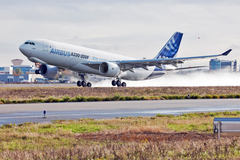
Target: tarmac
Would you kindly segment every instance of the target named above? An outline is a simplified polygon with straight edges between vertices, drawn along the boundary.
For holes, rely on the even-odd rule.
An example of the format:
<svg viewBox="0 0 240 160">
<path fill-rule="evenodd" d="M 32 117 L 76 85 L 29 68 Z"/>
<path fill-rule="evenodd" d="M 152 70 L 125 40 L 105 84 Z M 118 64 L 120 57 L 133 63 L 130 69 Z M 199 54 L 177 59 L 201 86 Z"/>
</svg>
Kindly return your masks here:
<svg viewBox="0 0 240 160">
<path fill-rule="evenodd" d="M 85 118 L 102 119 L 109 119 L 117 117 L 140 116 L 154 116 L 157 114 L 168 114 L 175 115 L 192 112 L 206 112 L 227 111 L 240 110 L 240 99 L 195 99 L 197 100 L 189 99 L 182 100 L 157 100 L 135 101 L 119 101 L 97 102 L 81 102 L 59 103 L 43 103 L 21 104 L 0 104 L 0 125 L 14 123 L 16 124 L 28 122 L 37 122 L 39 123 L 50 122 L 54 120 L 64 120 Z M 44 117 L 44 110 L 46 111 L 45 118 Z"/>
</svg>

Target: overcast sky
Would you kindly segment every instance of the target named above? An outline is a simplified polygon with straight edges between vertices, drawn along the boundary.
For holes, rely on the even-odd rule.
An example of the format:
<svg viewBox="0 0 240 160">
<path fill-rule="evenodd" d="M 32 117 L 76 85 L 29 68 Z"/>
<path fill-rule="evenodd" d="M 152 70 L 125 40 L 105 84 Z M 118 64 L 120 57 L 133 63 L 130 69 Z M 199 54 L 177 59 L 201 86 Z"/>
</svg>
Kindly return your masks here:
<svg viewBox="0 0 240 160">
<path fill-rule="evenodd" d="M 228 57 L 221 57 L 221 59 L 238 60 L 240 63 L 240 0 L 225 0 L 200 0 L 202 1 L 187 0 L 183 1 L 179 0 L 158 0 L 154 1 L 148 0 L 123 0 L 119 1 L 105 0 L 90 0 L 86 1 L 76 0 L 43 0 L 39 1 L 25 0 L 0 0 L 0 22 L 1 26 L 0 33 L 0 66 L 10 66 L 12 59 L 19 58 L 24 60 L 23 64 L 32 64 L 19 52 L 19 46 L 27 40 L 38 38 L 42 38 L 69 43 L 82 46 L 115 53 L 142 59 L 143 57 L 152 58 L 157 54 L 174 32 L 178 31 L 185 33 L 177 57 L 195 56 L 199 55 L 218 54 L 232 48 L 233 50 Z M 188 62 L 184 65 L 208 65 L 209 59 Z"/>
</svg>

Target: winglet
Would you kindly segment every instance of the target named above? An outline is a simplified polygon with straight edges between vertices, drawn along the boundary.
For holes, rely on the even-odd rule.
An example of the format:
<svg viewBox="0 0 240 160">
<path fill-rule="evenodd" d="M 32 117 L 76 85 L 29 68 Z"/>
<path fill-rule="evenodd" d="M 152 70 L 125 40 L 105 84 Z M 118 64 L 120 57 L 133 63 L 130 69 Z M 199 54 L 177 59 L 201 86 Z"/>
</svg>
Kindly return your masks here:
<svg viewBox="0 0 240 160">
<path fill-rule="evenodd" d="M 221 54 L 223 56 L 227 56 L 232 50 L 233 49 L 229 49 L 229 50 Z"/>
</svg>

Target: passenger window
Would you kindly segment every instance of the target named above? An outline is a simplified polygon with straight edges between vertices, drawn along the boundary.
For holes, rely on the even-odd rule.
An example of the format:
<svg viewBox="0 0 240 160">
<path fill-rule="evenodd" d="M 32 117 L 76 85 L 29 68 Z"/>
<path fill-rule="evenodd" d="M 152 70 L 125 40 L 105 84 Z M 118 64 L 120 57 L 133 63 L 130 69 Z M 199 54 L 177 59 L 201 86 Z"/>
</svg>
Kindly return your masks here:
<svg viewBox="0 0 240 160">
<path fill-rule="evenodd" d="M 29 44 L 29 42 L 25 42 L 25 44 Z"/>
<path fill-rule="evenodd" d="M 35 45 L 34 41 L 33 43 L 32 41 L 32 45 Z"/>
</svg>

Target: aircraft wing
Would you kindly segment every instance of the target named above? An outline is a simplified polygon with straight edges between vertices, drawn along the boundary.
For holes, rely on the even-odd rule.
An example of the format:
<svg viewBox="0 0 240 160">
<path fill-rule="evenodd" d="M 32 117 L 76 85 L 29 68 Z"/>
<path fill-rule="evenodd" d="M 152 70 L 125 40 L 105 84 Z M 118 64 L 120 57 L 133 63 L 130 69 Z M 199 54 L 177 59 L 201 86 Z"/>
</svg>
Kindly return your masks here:
<svg viewBox="0 0 240 160">
<path fill-rule="evenodd" d="M 129 66 L 131 70 L 131 68 L 135 68 L 139 67 L 143 68 L 147 70 L 147 66 L 156 66 L 160 68 L 162 68 L 162 65 L 166 65 L 170 64 L 176 67 L 177 67 L 177 64 L 185 63 L 183 62 L 185 61 L 197 59 L 202 59 L 215 57 L 222 56 L 226 56 L 233 50 L 231 49 L 230 49 L 225 52 L 221 54 L 213 55 L 204 56 L 188 57 L 175 58 L 161 59 L 151 59 L 133 60 L 123 60 L 117 61 L 119 66 L 121 66 L 121 69 L 129 70 Z"/>
<path fill-rule="evenodd" d="M 142 68 L 148 70 L 147 66 L 156 66 L 160 68 L 163 68 L 162 65 L 168 65 L 170 64 L 176 67 L 177 67 L 177 64 L 185 63 L 183 62 L 185 61 L 197 59 L 202 59 L 215 57 L 222 56 L 226 56 L 233 50 L 231 49 L 230 49 L 225 52 L 221 54 L 204 56 L 188 57 L 175 58 L 159 59 L 150 59 L 132 60 L 128 60 L 110 61 L 118 64 L 122 71 L 132 70 L 134 68 Z M 90 62 L 82 63 L 90 67 L 94 68 L 98 68 L 99 66 L 102 62 L 100 61 L 88 61 Z"/>
</svg>

